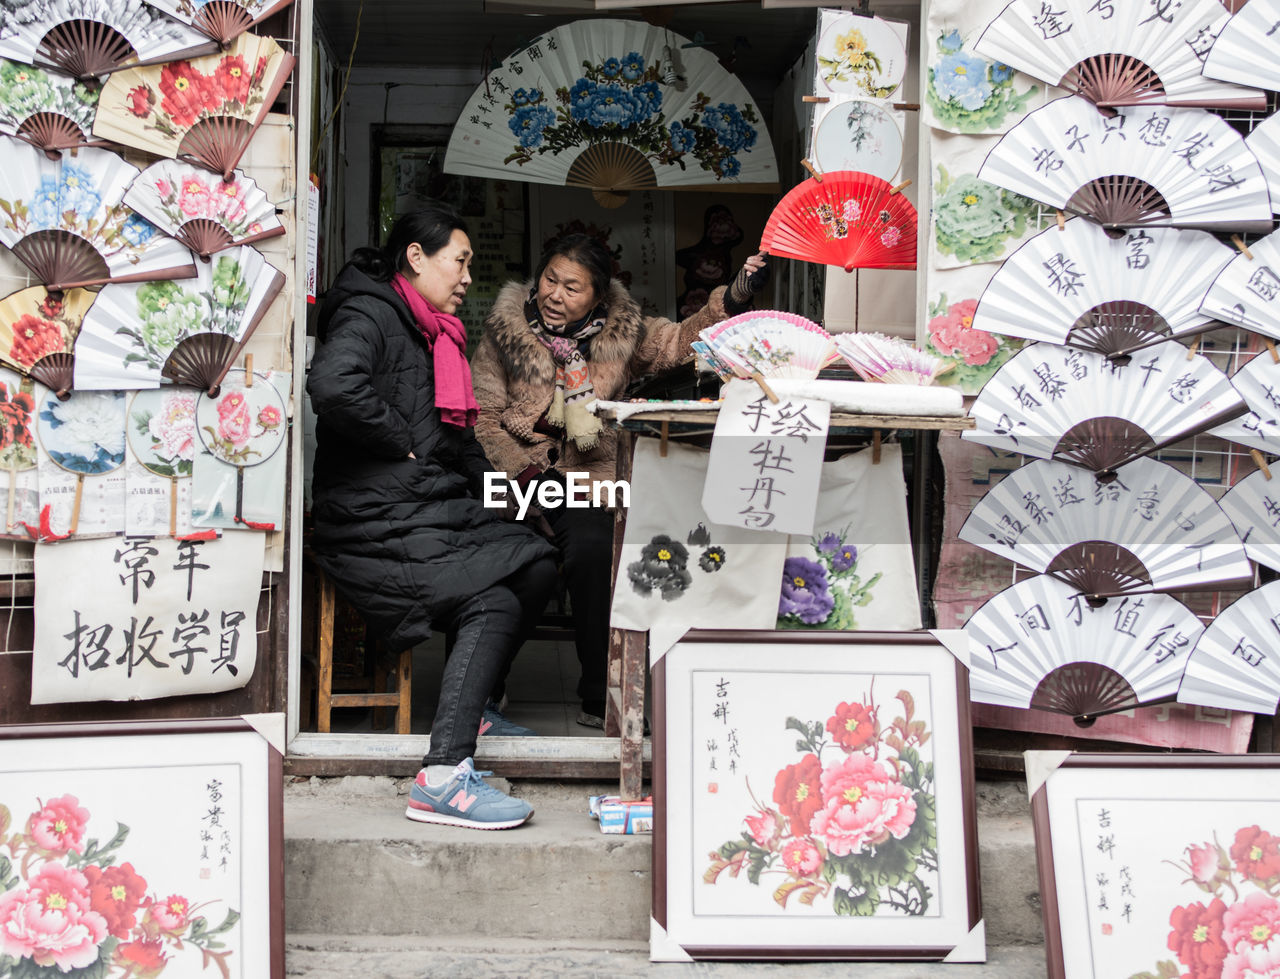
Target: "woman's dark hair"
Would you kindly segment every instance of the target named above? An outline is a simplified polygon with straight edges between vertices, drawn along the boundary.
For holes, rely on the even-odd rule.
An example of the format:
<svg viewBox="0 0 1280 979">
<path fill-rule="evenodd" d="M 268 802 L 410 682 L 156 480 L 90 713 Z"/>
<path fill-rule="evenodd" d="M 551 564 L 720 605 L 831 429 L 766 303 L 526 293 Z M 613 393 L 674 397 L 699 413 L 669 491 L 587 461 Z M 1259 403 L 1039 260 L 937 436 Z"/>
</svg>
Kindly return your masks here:
<svg viewBox="0 0 1280 979">
<path fill-rule="evenodd" d="M 417 243 L 427 255 L 433 255 L 449 243 L 453 230 L 467 231 L 466 224 L 453 208 L 439 201 L 428 201 L 418 208 L 399 217 L 393 225 L 385 245 L 381 248 L 366 247 L 358 249 L 352 255 L 351 264 L 377 281 L 389 281 L 396 271 L 404 272 L 408 267 L 406 252 L 410 244 Z"/>
<path fill-rule="evenodd" d="M 605 244 L 598 238 L 583 233 L 574 233 L 557 238 L 547 245 L 534 275 L 535 289 L 552 258 L 563 256 L 582 265 L 589 273 L 596 301 L 600 302 L 607 298 L 612 276 L 613 258 Z"/>
</svg>

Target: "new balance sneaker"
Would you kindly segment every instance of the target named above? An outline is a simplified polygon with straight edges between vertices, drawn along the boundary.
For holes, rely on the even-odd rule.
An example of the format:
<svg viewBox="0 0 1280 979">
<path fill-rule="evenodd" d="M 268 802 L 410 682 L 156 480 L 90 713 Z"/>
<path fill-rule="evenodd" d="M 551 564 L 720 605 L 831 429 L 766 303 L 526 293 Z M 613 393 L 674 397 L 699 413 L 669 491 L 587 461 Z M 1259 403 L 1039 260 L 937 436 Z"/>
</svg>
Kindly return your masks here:
<svg viewBox="0 0 1280 979">
<path fill-rule="evenodd" d="M 478 731 L 479 736 L 487 735 L 505 737 L 534 737 L 538 736 L 536 731 L 518 724 L 505 717 L 500 708 L 491 701 L 486 703 Z"/>
<path fill-rule="evenodd" d="M 466 758 L 456 766 L 451 777 L 441 786 L 428 785 L 425 770 L 419 772 L 411 789 L 406 814 L 408 818 L 416 821 L 487 830 L 506 829 L 521 825 L 533 815 L 533 809 L 528 803 L 508 796 L 482 779 L 492 772 L 476 772 L 472 758 Z"/>
</svg>

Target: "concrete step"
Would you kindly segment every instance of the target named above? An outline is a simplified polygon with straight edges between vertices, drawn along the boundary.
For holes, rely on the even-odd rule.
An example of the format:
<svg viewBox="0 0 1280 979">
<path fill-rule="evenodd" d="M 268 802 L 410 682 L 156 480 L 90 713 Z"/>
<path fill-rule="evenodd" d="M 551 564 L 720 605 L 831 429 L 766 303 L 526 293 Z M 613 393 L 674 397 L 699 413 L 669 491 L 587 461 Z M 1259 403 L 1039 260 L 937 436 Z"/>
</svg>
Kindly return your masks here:
<svg viewBox="0 0 1280 979">
<path fill-rule="evenodd" d="M 536 807 L 532 822 L 513 831 L 484 832 L 416 823 L 403 817 L 410 780 L 379 777 L 297 779 L 288 783 L 285 791 L 286 931 L 291 935 L 362 936 L 377 944 L 395 936 L 448 937 L 476 942 L 525 940 L 543 948 L 557 942 L 608 943 L 608 948 L 590 952 L 604 955 L 619 942 L 648 947 L 652 837 L 602 834 L 587 813 L 587 796 L 616 791 L 616 783 L 522 781 L 509 788 Z M 1030 814 L 1021 784 L 978 782 L 979 852 L 987 942 L 992 947 L 1038 945 L 1043 941 Z"/>
</svg>

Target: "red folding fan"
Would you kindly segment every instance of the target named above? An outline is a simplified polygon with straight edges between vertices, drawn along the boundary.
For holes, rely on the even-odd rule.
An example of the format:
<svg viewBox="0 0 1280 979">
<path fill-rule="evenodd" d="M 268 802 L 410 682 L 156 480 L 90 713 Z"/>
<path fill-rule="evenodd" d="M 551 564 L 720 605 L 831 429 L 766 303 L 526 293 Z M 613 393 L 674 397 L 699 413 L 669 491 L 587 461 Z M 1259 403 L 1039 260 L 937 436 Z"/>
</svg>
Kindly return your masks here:
<svg viewBox="0 0 1280 979">
<path fill-rule="evenodd" d="M 761 250 L 777 256 L 842 267 L 848 272 L 855 268 L 915 270 L 916 266 L 917 234 L 917 214 L 915 206 L 885 180 L 869 173 L 854 171 L 835 171 L 808 179 L 791 189 L 771 213 L 762 236 Z"/>
</svg>

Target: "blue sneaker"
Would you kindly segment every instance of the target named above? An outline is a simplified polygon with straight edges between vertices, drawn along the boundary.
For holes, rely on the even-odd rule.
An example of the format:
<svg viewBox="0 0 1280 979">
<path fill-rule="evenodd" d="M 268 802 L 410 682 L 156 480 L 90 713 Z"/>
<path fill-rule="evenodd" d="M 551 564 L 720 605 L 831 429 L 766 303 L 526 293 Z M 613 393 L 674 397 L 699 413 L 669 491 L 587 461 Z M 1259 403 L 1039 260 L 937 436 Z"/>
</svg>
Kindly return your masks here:
<svg viewBox="0 0 1280 979">
<path fill-rule="evenodd" d="M 534 737 L 538 736 L 536 731 L 518 724 L 505 717 L 498 706 L 491 701 L 486 703 L 478 731 L 479 736 L 486 735 L 504 737 Z"/>
<path fill-rule="evenodd" d="M 534 813 L 529 803 L 508 796 L 484 781 L 482 777 L 492 772 L 476 772 L 472 758 L 466 758 L 455 767 L 452 777 L 441 786 L 428 786 L 425 769 L 419 772 L 411 789 L 405 816 L 416 821 L 487 830 L 514 828 L 527 821 Z"/>
</svg>

